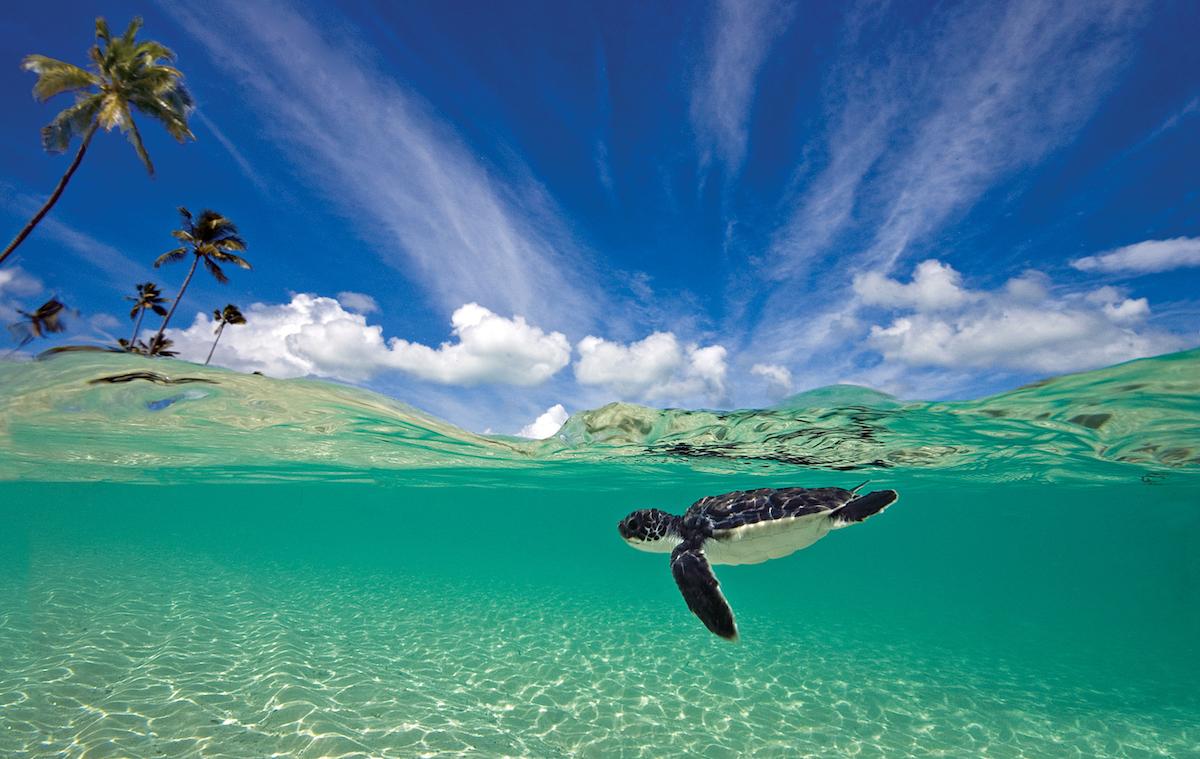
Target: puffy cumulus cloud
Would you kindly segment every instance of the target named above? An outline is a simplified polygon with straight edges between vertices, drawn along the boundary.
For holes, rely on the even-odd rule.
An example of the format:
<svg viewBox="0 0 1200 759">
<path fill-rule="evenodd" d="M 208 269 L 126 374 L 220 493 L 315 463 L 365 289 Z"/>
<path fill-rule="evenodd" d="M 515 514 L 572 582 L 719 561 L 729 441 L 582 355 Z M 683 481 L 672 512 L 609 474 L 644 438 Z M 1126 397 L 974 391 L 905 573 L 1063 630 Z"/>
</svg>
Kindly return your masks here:
<svg viewBox="0 0 1200 759">
<path fill-rule="evenodd" d="M 534 439 L 546 439 L 557 433 L 569 417 L 567 412 L 562 404 L 557 404 L 547 409 L 533 421 L 525 426 L 518 432 L 516 436 Z"/>
<path fill-rule="evenodd" d="M 751 374 L 762 378 L 766 381 L 768 394 L 775 398 L 782 398 L 791 392 L 793 385 L 793 379 L 790 369 L 780 365 L 759 363 L 751 366 Z"/>
<path fill-rule="evenodd" d="M 1182 348 L 1180 337 L 1144 326 L 1150 309 L 1145 298 L 1131 299 L 1112 286 L 1091 291 L 1055 294 L 1047 277 L 1037 272 L 1027 272 L 994 291 L 970 291 L 953 309 L 940 301 L 926 301 L 923 309 L 916 298 L 905 301 L 909 313 L 895 317 L 888 326 L 875 325 L 870 330 L 868 344 L 890 361 L 906 365 L 965 370 L 990 369 L 1052 373 L 1092 368 Z"/>
<path fill-rule="evenodd" d="M 372 296 L 362 293 L 351 291 L 342 291 L 337 294 L 337 300 L 346 308 L 364 314 L 376 312 L 379 310 L 378 304 Z"/>
<path fill-rule="evenodd" d="M 394 338 L 390 345 L 393 365 L 422 378 L 446 384 L 470 385 L 488 382 L 518 385 L 532 385 L 542 383 L 569 363 L 571 351 L 567 338 L 560 332 L 547 333 L 535 326 L 528 324 L 523 317 L 504 318 L 475 303 L 469 303 L 457 309 L 452 316 L 453 333 L 459 340 L 457 344 L 445 343 L 436 349 Z"/>
<path fill-rule="evenodd" d="M 853 289 L 863 304 L 893 307 L 910 307 L 925 311 L 953 308 L 961 305 L 971 297 L 970 293 L 962 287 L 960 274 L 950 266 L 936 260 L 931 259 L 921 262 L 915 269 L 911 283 L 903 284 L 878 272 L 867 272 L 854 276 Z"/>
<path fill-rule="evenodd" d="M 1178 268 L 1200 266 L 1200 238 L 1178 237 L 1164 240 L 1150 240 L 1122 247 L 1096 255 L 1083 257 L 1070 262 L 1073 267 L 1082 271 L 1137 274 L 1161 272 Z"/>
<path fill-rule="evenodd" d="M 570 362 L 570 345 L 561 333 L 546 333 L 520 317 L 504 318 L 476 304 L 465 304 L 452 315 L 453 334 L 459 339 L 434 348 L 396 338 L 385 340 L 380 326 L 368 324 L 364 315 L 348 311 L 338 299 L 297 293 L 287 304 L 253 304 L 244 312 L 248 324 L 226 328 L 213 362 L 245 371 L 260 371 L 271 376 L 288 377 L 315 375 L 355 382 L 364 381 L 384 370 L 400 370 L 429 381 L 459 385 L 490 383 L 533 385 L 545 380 Z M 206 314 L 199 314 L 188 329 L 167 331 L 183 358 L 201 361 L 211 345 L 215 324 Z"/>
<path fill-rule="evenodd" d="M 576 380 L 581 384 L 602 386 L 624 398 L 647 400 L 702 398 L 717 403 L 726 397 L 726 349 L 718 344 L 702 347 L 695 343 L 683 344 L 671 332 L 656 332 L 640 341 L 624 344 L 592 336 L 585 337 L 577 345 L 579 356 L 574 368 Z"/>
<path fill-rule="evenodd" d="M 373 375 L 379 369 L 379 360 L 386 352 L 381 327 L 368 325 L 363 316 L 346 311 L 336 299 L 296 293 L 287 304 L 254 303 L 243 311 L 248 323 L 226 327 L 213 359 L 214 363 L 245 371 L 260 371 L 273 377 L 292 377 L 317 375 L 350 381 L 361 381 Z M 203 361 L 213 340 L 216 323 L 205 313 L 199 313 L 191 326 L 185 329 L 167 329 L 167 334 L 183 358 Z M 345 338 L 322 348 L 318 344 L 322 338 L 331 339 L 336 335 Z"/>
</svg>

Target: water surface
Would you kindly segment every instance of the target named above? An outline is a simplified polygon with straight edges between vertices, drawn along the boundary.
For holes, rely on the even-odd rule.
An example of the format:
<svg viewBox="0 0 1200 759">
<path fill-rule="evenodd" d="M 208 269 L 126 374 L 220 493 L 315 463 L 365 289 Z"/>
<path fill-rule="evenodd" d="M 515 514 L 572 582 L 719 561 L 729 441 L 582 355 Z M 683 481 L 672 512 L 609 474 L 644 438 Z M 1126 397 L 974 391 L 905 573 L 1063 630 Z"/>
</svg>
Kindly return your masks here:
<svg viewBox="0 0 1200 759">
<path fill-rule="evenodd" d="M 1190 352 L 1069 377 L 970 403 L 905 403 L 855 388 L 827 388 L 766 410 L 725 413 L 661 411 L 618 405 L 575 416 L 557 439 L 538 443 L 472 435 L 381 396 L 320 382 L 284 381 L 126 356 L 76 356 L 0 369 L 0 756 L 666 756 L 1199 756 L 1200 628 L 1200 353 Z M 748 487 L 855 485 L 865 479 L 903 493 L 899 505 L 791 557 L 762 565 L 717 568 L 743 634 L 737 645 L 712 637 L 684 606 L 663 557 L 630 551 L 616 536 L 615 522 L 636 506 L 681 510 L 701 495 Z"/>
</svg>

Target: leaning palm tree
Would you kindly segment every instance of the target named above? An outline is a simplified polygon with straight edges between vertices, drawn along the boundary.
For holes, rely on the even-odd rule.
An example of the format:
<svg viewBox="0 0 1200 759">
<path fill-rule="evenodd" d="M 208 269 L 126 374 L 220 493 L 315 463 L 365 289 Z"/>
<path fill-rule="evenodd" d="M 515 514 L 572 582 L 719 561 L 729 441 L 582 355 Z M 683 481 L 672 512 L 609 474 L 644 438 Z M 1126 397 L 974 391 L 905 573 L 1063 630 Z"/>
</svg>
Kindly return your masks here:
<svg viewBox="0 0 1200 759">
<path fill-rule="evenodd" d="M 205 366 L 209 364 L 225 327 L 230 324 L 237 325 L 245 324 L 246 320 L 236 305 L 232 304 L 228 304 L 223 310 L 213 310 L 214 321 L 217 325 L 215 332 L 216 336 L 207 358 L 206 357 Z"/>
<path fill-rule="evenodd" d="M 166 308 L 162 305 L 166 300 L 156 284 L 152 282 L 136 284 L 137 294 L 133 296 L 125 296 L 125 299 L 134 303 L 130 313 L 131 320 L 136 320 L 134 326 L 132 335 L 128 342 L 131 346 L 135 344 L 140 331 L 140 327 L 146 310 L 151 310 L 159 316 L 166 316 L 167 312 Z"/>
<path fill-rule="evenodd" d="M 184 259 L 190 252 L 193 256 L 191 267 L 178 293 L 157 334 L 160 340 L 183 296 L 201 259 L 212 276 L 220 283 L 225 284 L 228 280 L 219 263 L 230 263 L 245 269 L 251 269 L 251 264 L 233 252 L 245 252 L 246 245 L 233 222 L 215 211 L 205 209 L 196 220 L 186 207 L 179 207 L 179 212 L 183 221 L 183 228 L 172 232 L 173 237 L 185 244 L 163 254 L 153 263 L 156 268 L 165 263 Z"/>
<path fill-rule="evenodd" d="M 18 314 L 22 317 L 20 321 L 8 326 L 15 339 L 19 339 L 19 344 L 14 350 L 22 348 L 34 339 L 41 338 L 49 334 L 62 332 L 66 329 L 66 325 L 62 318 L 67 307 L 56 298 L 51 298 L 32 312 L 17 309 Z"/>
<path fill-rule="evenodd" d="M 39 76 L 32 93 L 40 102 L 63 93 L 75 92 L 75 104 L 62 111 L 41 132 L 43 146 L 49 153 L 65 152 L 74 137 L 82 137 L 81 144 L 74 158 L 47 201 L 0 255 L 0 264 L 15 250 L 56 203 L 84 156 L 98 127 L 111 131 L 115 126 L 125 133 L 148 172 L 153 175 L 154 169 L 132 114 L 136 110 L 161 122 L 171 136 L 181 142 L 194 137 L 186 121 L 193 107 L 193 100 L 182 82 L 182 73 L 171 65 L 175 55 L 170 49 L 155 41 L 138 41 L 134 38 L 143 23 L 137 16 L 120 37 L 112 37 L 104 18 L 96 19 L 96 44 L 89 49 L 90 70 L 41 55 L 28 55 L 22 65 Z"/>
</svg>

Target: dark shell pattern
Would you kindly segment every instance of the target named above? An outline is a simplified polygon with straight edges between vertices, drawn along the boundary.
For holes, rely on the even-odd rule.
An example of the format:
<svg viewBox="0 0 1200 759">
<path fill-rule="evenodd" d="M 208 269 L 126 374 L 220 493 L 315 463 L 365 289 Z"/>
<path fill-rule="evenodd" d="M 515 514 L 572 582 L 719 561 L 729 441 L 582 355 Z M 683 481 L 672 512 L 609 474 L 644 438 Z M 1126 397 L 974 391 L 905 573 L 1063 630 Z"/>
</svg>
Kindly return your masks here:
<svg viewBox="0 0 1200 759">
<path fill-rule="evenodd" d="M 767 521 L 827 513 L 844 505 L 856 497 L 854 492 L 842 488 L 827 487 L 823 488 L 806 488 L 760 489 L 734 492 L 701 498 L 689 507 L 683 517 L 708 517 L 714 530 L 728 530 Z"/>
</svg>

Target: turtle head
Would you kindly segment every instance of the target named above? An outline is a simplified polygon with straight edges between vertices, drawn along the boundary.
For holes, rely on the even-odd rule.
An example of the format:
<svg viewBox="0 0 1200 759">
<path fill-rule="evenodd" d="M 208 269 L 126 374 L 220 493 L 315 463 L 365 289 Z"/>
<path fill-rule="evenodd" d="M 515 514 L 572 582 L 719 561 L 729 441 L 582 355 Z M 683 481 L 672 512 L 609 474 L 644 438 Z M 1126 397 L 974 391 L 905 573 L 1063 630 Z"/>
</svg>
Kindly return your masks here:
<svg viewBox="0 0 1200 759">
<path fill-rule="evenodd" d="M 628 544 L 637 549 L 652 552 L 670 552 L 682 540 L 679 532 L 680 518 L 658 509 L 651 508 L 634 511 L 618 523 L 618 529 L 621 536 Z"/>
</svg>

